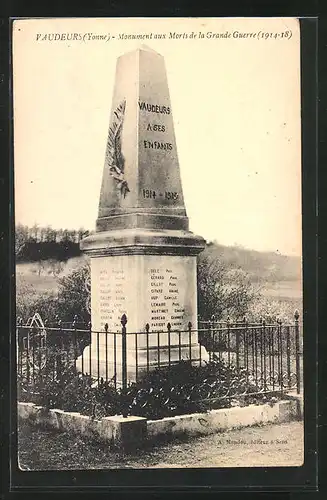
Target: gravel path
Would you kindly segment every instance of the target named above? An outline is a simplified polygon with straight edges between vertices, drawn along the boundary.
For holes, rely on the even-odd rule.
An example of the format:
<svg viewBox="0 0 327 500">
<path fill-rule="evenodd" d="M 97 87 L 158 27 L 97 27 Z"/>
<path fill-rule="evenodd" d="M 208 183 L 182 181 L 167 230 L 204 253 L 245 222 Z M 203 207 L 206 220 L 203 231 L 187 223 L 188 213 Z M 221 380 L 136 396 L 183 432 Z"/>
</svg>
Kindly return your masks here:
<svg viewBox="0 0 327 500">
<path fill-rule="evenodd" d="M 245 428 L 184 441 L 176 441 L 168 443 L 130 455 L 114 453 L 105 446 L 89 442 L 78 437 L 67 434 L 36 429 L 25 424 L 20 428 L 19 437 L 19 461 L 21 469 L 26 470 L 94 469 L 119 468 L 157 468 L 200 467 L 289 466 L 301 466 L 303 461 L 303 422 L 292 422 L 285 424 L 258 426 Z"/>
</svg>

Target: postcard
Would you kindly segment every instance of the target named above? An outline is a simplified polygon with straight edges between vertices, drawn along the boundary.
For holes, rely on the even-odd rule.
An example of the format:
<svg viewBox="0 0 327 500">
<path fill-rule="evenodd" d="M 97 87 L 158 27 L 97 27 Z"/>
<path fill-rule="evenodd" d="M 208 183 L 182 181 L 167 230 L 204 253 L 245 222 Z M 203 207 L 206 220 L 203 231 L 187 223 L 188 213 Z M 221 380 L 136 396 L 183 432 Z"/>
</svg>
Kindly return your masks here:
<svg viewBox="0 0 327 500">
<path fill-rule="evenodd" d="M 303 342 L 302 267 L 300 23 L 296 18 L 42 18 L 13 20 L 13 103 L 14 137 L 18 463 L 21 471 L 57 470 L 259 467 L 301 467 L 304 459 L 303 413 Z"/>
</svg>

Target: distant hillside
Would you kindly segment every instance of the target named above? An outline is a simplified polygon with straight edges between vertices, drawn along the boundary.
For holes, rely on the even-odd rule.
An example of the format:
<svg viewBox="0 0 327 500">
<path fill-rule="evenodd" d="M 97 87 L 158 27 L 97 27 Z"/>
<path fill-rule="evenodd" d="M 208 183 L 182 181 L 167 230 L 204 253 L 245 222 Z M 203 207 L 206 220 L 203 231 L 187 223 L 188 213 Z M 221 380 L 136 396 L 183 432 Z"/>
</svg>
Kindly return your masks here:
<svg viewBox="0 0 327 500">
<path fill-rule="evenodd" d="M 74 257 L 81 255 L 79 244 L 71 241 L 55 242 L 43 242 L 29 241 L 25 243 L 17 257 L 17 262 L 22 262 L 26 263 L 31 262 L 37 262 L 41 260 L 45 260 L 54 259 L 62 262 Z"/>
<path fill-rule="evenodd" d="M 224 291 L 233 290 L 234 285 L 241 286 L 238 279 L 251 291 L 255 293 L 256 299 L 246 314 L 256 321 L 261 317 L 272 318 L 278 317 L 284 321 L 292 321 L 295 310 L 302 311 L 301 261 L 300 257 L 292 257 L 280 255 L 270 252 L 260 252 L 237 247 L 228 247 L 215 243 L 210 243 L 202 254 L 203 263 L 207 261 L 214 265 L 219 264 L 217 268 L 226 271 L 221 276 Z M 40 242 L 33 248 L 39 250 L 38 254 L 32 254 L 37 259 L 28 261 L 17 261 L 16 272 L 16 288 L 18 304 L 23 304 L 19 314 L 23 317 L 29 317 L 33 312 L 33 300 L 45 300 L 48 295 L 57 294 L 59 289 L 59 278 L 70 275 L 73 271 L 82 267 L 89 260 L 87 256 L 79 252 L 78 243 L 71 242 L 62 246 L 47 246 L 45 242 Z M 46 258 L 46 248 L 51 255 L 56 248 L 62 252 L 63 261 L 55 258 Z"/>
<path fill-rule="evenodd" d="M 253 283 L 267 283 L 272 284 L 286 282 L 301 281 L 301 257 L 281 255 L 273 252 L 262 252 L 246 249 L 236 246 L 225 246 L 215 242 L 207 243 L 207 250 L 215 260 L 216 258 L 230 268 L 241 269 L 249 275 Z M 81 262 L 84 262 L 78 243 L 74 241 L 36 241 L 30 238 L 22 247 L 17 258 L 17 263 L 24 263 L 44 261 L 54 259 L 62 262 L 66 262 L 71 259 L 81 257 Z"/>
<path fill-rule="evenodd" d="M 208 250 L 213 257 L 225 263 L 228 267 L 235 268 L 240 268 L 249 274 L 252 282 L 266 282 L 275 283 L 283 281 L 297 281 L 301 280 L 301 258 L 296 256 L 287 256 L 271 252 L 262 252 L 246 249 L 236 246 L 225 246 L 213 241 L 207 245 Z"/>
<path fill-rule="evenodd" d="M 79 256 L 81 253 L 79 246 L 81 239 L 89 234 L 89 231 L 85 231 L 82 227 L 78 230 L 58 229 L 52 229 L 51 226 L 44 227 L 34 226 L 31 228 L 18 224 L 15 230 L 15 250 L 17 262 L 25 263 L 32 262 L 37 262 L 44 260 L 54 259 L 62 262 L 66 261 L 70 258 Z"/>
</svg>

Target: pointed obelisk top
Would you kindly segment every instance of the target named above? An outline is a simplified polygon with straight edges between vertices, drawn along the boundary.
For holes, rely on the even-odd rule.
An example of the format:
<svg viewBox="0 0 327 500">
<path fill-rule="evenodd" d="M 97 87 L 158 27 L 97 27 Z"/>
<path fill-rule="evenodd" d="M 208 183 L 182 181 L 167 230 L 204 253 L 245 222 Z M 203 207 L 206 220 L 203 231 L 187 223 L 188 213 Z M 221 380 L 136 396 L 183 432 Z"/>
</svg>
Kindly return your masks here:
<svg viewBox="0 0 327 500">
<path fill-rule="evenodd" d="M 140 48 L 123 55 L 118 59 L 112 107 L 99 205 L 97 231 L 104 231 L 116 228 L 138 227 L 140 228 L 188 230 L 188 220 L 184 202 L 171 105 L 164 58 L 146 45 L 140 44 Z"/>
<path fill-rule="evenodd" d="M 160 55 L 159 53 L 145 44 L 141 44 L 139 48 L 139 50 L 143 50 L 147 51 Z"/>
<path fill-rule="evenodd" d="M 139 47 L 118 57 L 113 95 L 99 204 L 98 217 L 96 223 L 96 233 L 82 240 L 81 248 L 92 256 L 117 255 L 145 255 L 194 256 L 204 249 L 204 240 L 189 231 L 189 223 L 184 202 L 171 104 L 164 57 L 145 45 L 141 43 Z"/>
<path fill-rule="evenodd" d="M 161 56 L 159 57 L 163 58 L 162 54 L 161 54 L 145 44 L 140 44 L 139 46 L 132 50 L 131 50 L 128 52 L 121 55 L 120 58 L 123 58 L 125 55 L 138 52 L 146 52 L 150 53 L 154 55 Z"/>
</svg>

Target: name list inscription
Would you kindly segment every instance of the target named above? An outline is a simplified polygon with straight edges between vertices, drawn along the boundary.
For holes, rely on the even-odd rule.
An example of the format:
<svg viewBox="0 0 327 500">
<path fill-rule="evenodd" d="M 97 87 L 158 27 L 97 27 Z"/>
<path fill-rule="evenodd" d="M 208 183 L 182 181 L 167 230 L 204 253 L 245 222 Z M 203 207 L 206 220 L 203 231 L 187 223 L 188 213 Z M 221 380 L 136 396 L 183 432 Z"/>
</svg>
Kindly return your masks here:
<svg viewBox="0 0 327 500">
<path fill-rule="evenodd" d="M 182 284 L 179 275 L 168 267 L 163 268 L 151 268 L 148 273 L 148 280 L 150 292 L 150 319 L 149 323 L 152 330 L 166 330 L 168 322 L 170 323 L 173 330 L 183 330 L 185 327 L 185 309 L 181 303 L 180 288 Z"/>
<path fill-rule="evenodd" d="M 100 269 L 99 284 L 100 282 L 99 291 L 99 304 L 101 325 L 102 324 L 108 323 L 109 330 L 120 330 L 121 326 L 121 318 L 124 313 L 126 313 L 126 297 L 127 287 L 125 274 L 123 269 Z"/>
</svg>

